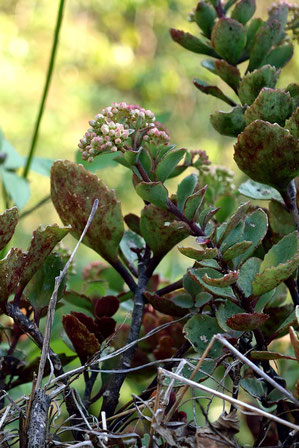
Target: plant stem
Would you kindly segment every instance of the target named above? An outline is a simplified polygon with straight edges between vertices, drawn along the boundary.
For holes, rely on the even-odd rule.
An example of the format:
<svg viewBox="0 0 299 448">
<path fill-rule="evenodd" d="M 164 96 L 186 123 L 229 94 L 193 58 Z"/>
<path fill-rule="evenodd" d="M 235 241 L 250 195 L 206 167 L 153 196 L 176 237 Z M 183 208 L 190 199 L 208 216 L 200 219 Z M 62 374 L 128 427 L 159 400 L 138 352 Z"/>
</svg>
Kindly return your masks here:
<svg viewBox="0 0 299 448">
<path fill-rule="evenodd" d="M 133 278 L 130 273 L 120 261 L 121 260 L 118 260 L 114 262 L 113 261 L 109 261 L 109 262 L 114 269 L 119 273 L 128 286 L 132 292 L 135 292 L 137 286 Z"/>
<path fill-rule="evenodd" d="M 52 76 L 54 67 L 58 44 L 59 39 L 59 35 L 62 23 L 65 0 L 60 0 L 57 17 L 53 40 L 52 48 L 48 67 L 47 74 L 40 105 L 34 129 L 30 148 L 26 164 L 24 168 L 23 177 L 27 178 L 28 176 L 32 160 L 35 150 L 38 137 L 39 128 L 43 114 Z"/>
<path fill-rule="evenodd" d="M 51 196 L 49 195 L 47 196 L 41 200 L 35 205 L 29 209 L 24 212 L 20 214 L 19 219 L 20 220 L 24 218 L 42 206 L 48 202 L 51 198 Z"/>
<path fill-rule="evenodd" d="M 128 338 L 126 344 L 130 344 L 138 339 L 139 334 L 142 323 L 145 302 L 143 294 L 149 277 L 145 275 L 147 265 L 146 260 L 143 259 L 139 264 L 138 283 L 136 290 L 135 289 L 134 307 L 132 315 L 132 321 Z M 114 374 L 111 379 L 106 390 L 103 395 L 103 403 L 101 412 L 106 412 L 106 416 L 108 417 L 112 416 L 118 403 L 120 391 L 122 385 L 126 377 L 126 373 L 121 373 L 117 374 Z M 133 345 L 123 353 L 119 363 L 119 370 L 122 370 L 130 368 L 133 357 L 136 350 L 136 345 Z"/>
<path fill-rule="evenodd" d="M 156 295 L 162 296 L 169 293 L 174 291 L 183 287 L 183 279 L 181 279 L 171 284 L 166 286 L 155 292 Z"/>
</svg>

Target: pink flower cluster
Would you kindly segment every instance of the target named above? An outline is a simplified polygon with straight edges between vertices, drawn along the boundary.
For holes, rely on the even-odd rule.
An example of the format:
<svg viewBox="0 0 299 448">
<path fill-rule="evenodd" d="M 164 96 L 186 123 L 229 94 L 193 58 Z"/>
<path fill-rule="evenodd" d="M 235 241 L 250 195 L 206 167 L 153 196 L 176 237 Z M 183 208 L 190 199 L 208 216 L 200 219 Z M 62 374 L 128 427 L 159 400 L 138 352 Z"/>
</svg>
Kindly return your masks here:
<svg viewBox="0 0 299 448">
<path fill-rule="evenodd" d="M 101 113 L 96 115 L 94 119 L 89 122 L 91 126 L 80 140 L 78 146 L 82 154 L 83 160 L 93 161 L 95 156 L 103 153 L 120 151 L 124 152 L 130 145 L 134 133 L 138 130 L 142 131 L 144 143 L 167 144 L 169 140 L 168 135 L 155 120 L 155 116 L 152 111 L 144 109 L 137 105 L 128 105 L 124 102 L 119 103 L 115 103 L 103 109 Z"/>
</svg>

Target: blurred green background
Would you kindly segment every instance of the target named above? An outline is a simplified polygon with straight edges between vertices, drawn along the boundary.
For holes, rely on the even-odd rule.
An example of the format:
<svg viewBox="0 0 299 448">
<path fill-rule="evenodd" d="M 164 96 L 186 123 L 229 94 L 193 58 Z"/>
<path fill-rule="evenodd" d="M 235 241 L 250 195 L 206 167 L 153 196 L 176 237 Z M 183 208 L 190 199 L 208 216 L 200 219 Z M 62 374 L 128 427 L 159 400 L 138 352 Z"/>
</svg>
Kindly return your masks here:
<svg viewBox="0 0 299 448">
<path fill-rule="evenodd" d="M 168 28 L 173 27 L 199 34 L 197 27 L 185 19 L 197 2 L 191 0 L 67 0 L 54 73 L 41 126 L 35 156 L 55 159 L 60 158 L 74 160 L 78 141 L 88 127 L 88 121 L 104 107 L 115 101 L 124 101 L 138 104 L 153 111 L 156 115 L 163 114 L 169 118 L 165 123 L 171 137 L 171 142 L 181 147 L 206 150 L 212 163 L 226 166 L 235 172 L 235 184 L 241 183 L 242 175 L 237 169 L 232 156 L 234 139 L 220 136 L 212 127 L 209 121 L 209 114 L 216 109 L 228 110 L 229 106 L 214 98 L 201 93 L 191 84 L 194 76 L 222 87 L 223 83 L 199 65 L 204 57 L 187 51 L 171 41 Z M 0 126 L 6 137 L 23 156 L 27 156 L 44 83 L 49 59 L 59 0 L 0 0 Z M 97 172 L 109 187 L 115 188 L 124 212 L 138 212 L 143 202 L 134 194 L 129 171 L 119 165 Z M 40 224 L 60 222 L 53 205 L 49 202 L 19 223 L 12 244 L 26 249 L 33 230 Z M 30 172 L 29 177 L 32 195 L 25 208 L 29 209 L 50 192 L 49 178 Z M 299 68 L 299 61 L 295 56 L 283 71 L 278 83 L 278 87 L 293 83 Z M 76 258 L 78 273 L 88 261 L 98 257 L 89 249 L 81 247 Z M 168 274 L 173 281 L 182 269 L 184 262 L 182 257 L 180 262 L 163 264 L 161 269 L 163 274 Z M 272 0 L 257 1 L 257 16 L 265 17 Z M 76 241 L 69 236 L 66 243 L 73 247 Z M 4 211 L 4 203 L 0 201 L 0 212 Z M 176 248 L 173 253 L 178 257 Z"/>
</svg>

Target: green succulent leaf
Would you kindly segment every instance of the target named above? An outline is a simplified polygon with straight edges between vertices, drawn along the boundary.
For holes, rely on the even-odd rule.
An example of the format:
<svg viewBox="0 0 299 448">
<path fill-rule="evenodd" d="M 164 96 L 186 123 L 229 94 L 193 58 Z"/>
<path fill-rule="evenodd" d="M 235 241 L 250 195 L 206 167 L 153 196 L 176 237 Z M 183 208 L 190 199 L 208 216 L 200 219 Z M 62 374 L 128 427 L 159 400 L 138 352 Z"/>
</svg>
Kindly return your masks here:
<svg viewBox="0 0 299 448">
<path fill-rule="evenodd" d="M 191 278 L 197 282 L 207 291 L 211 293 L 216 296 L 230 299 L 235 300 L 235 296 L 230 286 L 216 286 L 208 285 L 203 278 L 206 274 L 211 279 L 223 279 L 223 274 L 211 268 L 200 268 L 198 269 L 189 269 L 187 273 Z"/>
<path fill-rule="evenodd" d="M 212 44 L 218 54 L 224 59 L 228 62 L 233 65 L 237 64 L 242 54 L 246 44 L 247 38 L 246 31 L 242 24 L 235 20 L 230 18 L 220 18 L 216 23 L 213 28 L 212 34 L 211 36 Z"/>
<path fill-rule="evenodd" d="M 256 398 L 260 399 L 267 396 L 267 391 L 266 387 L 263 382 L 257 380 L 259 379 L 256 378 L 242 378 L 240 382 L 241 387 L 250 395 Z"/>
<path fill-rule="evenodd" d="M 202 355 L 213 336 L 219 333 L 223 333 L 223 330 L 219 326 L 217 322 L 216 318 L 206 315 L 195 315 L 186 323 L 183 330 L 186 338 L 189 340 L 196 352 Z M 222 351 L 222 346 L 220 342 L 216 341 L 211 348 L 209 352 L 209 357 L 216 358 L 221 355 Z"/>
<path fill-rule="evenodd" d="M 298 240 L 297 232 L 296 231 L 283 238 L 269 250 L 260 266 L 259 273 L 255 275 L 252 285 L 254 294 L 258 296 L 275 288 L 280 283 L 288 278 L 299 265 Z"/>
<path fill-rule="evenodd" d="M 182 148 L 177 150 L 168 151 L 159 162 L 157 166 L 155 171 L 157 180 L 164 182 L 170 175 L 173 171 L 177 165 L 182 159 L 186 153 L 186 149 Z"/>
<path fill-rule="evenodd" d="M 212 248 L 198 249 L 191 247 L 186 247 L 178 246 L 178 250 L 184 255 L 197 261 L 201 261 L 203 260 L 216 258 L 218 254 L 218 249 L 216 248 Z"/>
<path fill-rule="evenodd" d="M 193 194 L 194 191 L 198 181 L 198 176 L 194 174 L 190 174 L 190 175 L 186 177 L 182 180 L 178 186 L 177 191 L 177 196 L 178 208 L 182 211 L 183 211 L 185 203 L 188 197 Z"/>
<path fill-rule="evenodd" d="M 96 175 L 92 174 L 86 170 L 80 165 L 66 160 L 54 162 L 51 173 L 51 194 L 54 205 L 63 223 L 72 225 L 71 233 L 75 238 L 79 239 L 83 231 L 91 211 L 95 199 L 99 199 L 99 207 L 88 230 L 83 242 L 109 261 L 117 259 L 118 247 L 123 235 L 124 229 L 120 203 L 117 199 L 113 190 L 109 190 L 101 180 Z"/>
<path fill-rule="evenodd" d="M 286 92 L 290 93 L 291 96 L 293 101 L 294 107 L 295 110 L 299 105 L 299 84 L 297 83 L 290 83 L 285 90 Z"/>
<path fill-rule="evenodd" d="M 220 305 L 216 312 L 216 318 L 219 325 L 225 332 L 231 331 L 231 329 L 227 324 L 227 319 L 234 315 L 242 312 L 242 310 L 239 306 L 232 302 L 228 301 L 226 301 L 226 302 Z"/>
<path fill-rule="evenodd" d="M 20 283 L 24 288 L 35 273 L 44 262 L 49 255 L 57 244 L 70 232 L 71 228 L 70 226 L 65 227 L 61 227 L 56 224 L 46 226 L 39 226 L 34 232 L 27 252 L 24 266 L 21 278 Z"/>
<path fill-rule="evenodd" d="M 141 182 L 136 186 L 136 190 L 139 196 L 145 201 L 152 203 L 152 204 L 162 208 L 167 209 L 168 192 L 165 186 L 160 182 Z"/>
<path fill-rule="evenodd" d="M 194 85 L 203 93 L 213 96 L 220 99 L 228 104 L 235 107 L 235 103 L 220 90 L 217 86 L 213 86 L 208 84 L 207 83 L 196 78 L 193 81 Z"/>
<path fill-rule="evenodd" d="M 238 105 L 228 112 L 218 111 L 211 114 L 210 119 L 212 125 L 216 131 L 223 135 L 227 136 L 236 137 L 243 131 L 246 126 L 246 123 L 244 117 L 244 110 L 242 106 Z"/>
<path fill-rule="evenodd" d="M 280 194 L 276 189 L 264 184 L 249 179 L 245 182 L 241 184 L 238 190 L 241 194 L 252 199 L 261 200 L 269 200 L 273 199 L 277 201 L 282 201 L 282 198 Z"/>
<path fill-rule="evenodd" d="M 246 53 L 247 57 L 248 57 L 253 45 L 254 45 L 256 35 L 260 28 L 264 25 L 264 21 L 260 18 L 253 18 L 247 26 L 247 36 Z"/>
<path fill-rule="evenodd" d="M 240 204 L 235 213 L 230 217 L 228 221 L 221 226 L 222 230 L 221 234 L 217 240 L 218 245 L 221 244 L 224 240 L 230 233 L 245 217 L 248 210 L 250 206 L 250 202 L 248 200 L 247 202 Z"/>
<path fill-rule="evenodd" d="M 217 75 L 231 87 L 235 91 L 238 89 L 241 77 L 240 72 L 238 68 L 230 64 L 226 61 L 222 59 L 213 60 L 209 59 L 204 60 L 200 64 L 211 72 Z"/>
<path fill-rule="evenodd" d="M 286 119 L 292 114 L 293 110 L 293 104 L 291 99 L 290 94 L 278 89 L 263 88 L 251 106 L 247 108 L 244 114 L 245 121 L 247 125 L 256 120 L 263 120 L 272 123 L 277 123 L 283 127 Z"/>
<path fill-rule="evenodd" d="M 130 213 L 124 216 L 124 220 L 127 225 L 131 231 L 140 235 L 140 218 L 136 215 L 132 213 Z"/>
<path fill-rule="evenodd" d="M 299 107 L 297 107 L 296 111 L 294 111 L 292 115 L 285 123 L 285 129 L 288 129 L 293 136 L 297 139 L 299 139 Z"/>
<path fill-rule="evenodd" d="M 290 356 L 276 352 L 262 351 L 251 351 L 250 356 L 252 359 L 259 360 L 269 360 L 286 359 L 295 360 L 297 359 Z"/>
<path fill-rule="evenodd" d="M 276 200 L 271 200 L 269 206 L 269 219 L 271 228 L 274 233 L 281 236 L 289 234 L 295 230 L 295 226 L 294 221 L 292 217 L 282 204 L 282 203 Z"/>
<path fill-rule="evenodd" d="M 176 221 L 172 213 L 169 212 L 153 205 L 148 205 L 141 211 L 140 227 L 142 236 L 156 256 L 162 257 L 177 244 L 188 236 L 190 231 L 188 225 L 184 223 Z"/>
<path fill-rule="evenodd" d="M 67 290 L 63 295 L 63 300 L 66 302 L 70 303 L 74 307 L 78 307 L 88 311 L 91 312 L 93 311 L 93 306 L 92 299 L 85 295 L 72 290 Z"/>
<path fill-rule="evenodd" d="M 256 120 L 247 126 L 243 132 L 239 135 L 237 144 L 235 146 L 234 159 L 241 170 L 254 180 L 272 186 L 280 191 L 284 190 L 293 178 L 299 174 L 299 141 L 293 137 L 288 130 L 284 129 L 277 124 L 272 124 L 260 120 Z"/>
<path fill-rule="evenodd" d="M 268 23 L 270 23 L 274 20 L 278 21 L 281 27 L 280 31 L 278 34 L 275 39 L 274 44 L 277 44 L 281 42 L 281 41 L 285 36 L 285 27 L 287 23 L 289 10 L 288 5 L 284 3 L 280 3 L 271 8 L 269 15 Z"/>
<path fill-rule="evenodd" d="M 16 225 L 17 225 L 19 217 L 18 213 L 18 209 L 16 207 L 12 207 L 12 208 L 6 210 L 1 214 L 0 215 L 0 250 L 2 250 L 11 239 L 14 233 Z"/>
<path fill-rule="evenodd" d="M 226 274 L 219 278 L 212 278 L 210 277 L 206 274 L 204 274 L 202 278 L 203 282 L 210 286 L 215 286 L 223 288 L 235 283 L 238 279 L 238 271 L 230 271 L 230 272 Z"/>
<path fill-rule="evenodd" d="M 187 32 L 180 30 L 175 29 L 171 28 L 170 32 L 172 39 L 184 48 L 190 51 L 197 53 L 203 54 L 214 57 L 218 57 L 217 53 L 215 52 L 213 48 L 205 43 L 200 39 Z"/>
<path fill-rule="evenodd" d="M 235 196 L 233 196 L 229 194 L 225 195 L 219 196 L 215 202 L 215 206 L 219 209 L 215 216 L 218 223 L 223 223 L 231 214 L 235 210 L 237 203 Z"/>
<path fill-rule="evenodd" d="M 289 62 L 292 57 L 294 52 L 294 48 L 292 43 L 283 43 L 283 44 L 273 48 L 265 58 L 263 61 L 263 64 L 269 64 L 277 69 L 279 69 L 283 67 Z"/>
<path fill-rule="evenodd" d="M 239 97 L 243 105 L 244 104 L 251 105 L 257 97 L 260 92 L 262 88 L 266 87 L 270 88 L 274 88 L 278 79 L 280 72 L 275 69 L 275 68 L 268 64 L 245 75 L 240 84 L 238 92 Z"/>
<path fill-rule="evenodd" d="M 278 20 L 273 20 L 266 23 L 259 28 L 255 36 L 254 42 L 251 49 L 250 54 L 248 69 L 249 73 L 255 69 L 259 68 L 270 51 L 276 40 L 278 35 L 281 30 L 281 26 Z"/>
<path fill-rule="evenodd" d="M 24 290 L 25 295 L 35 310 L 41 311 L 49 304 L 55 285 L 55 278 L 59 276 L 60 273 L 63 269 L 65 264 L 58 254 L 52 253 L 46 259 L 33 276 Z M 65 278 L 61 284 L 58 291 L 58 300 L 60 300 L 63 294 L 66 283 Z"/>
<path fill-rule="evenodd" d="M 184 214 L 186 218 L 192 221 L 197 221 L 202 207 L 205 195 L 207 189 L 208 188 L 204 187 L 203 188 L 197 191 L 186 199 L 184 207 Z"/>
<path fill-rule="evenodd" d="M 233 260 L 233 259 L 238 257 L 246 252 L 252 245 L 252 241 L 243 241 L 233 245 L 224 252 L 222 257 L 225 262 L 227 262 Z"/>
<path fill-rule="evenodd" d="M 262 313 L 240 313 L 232 316 L 228 318 L 226 322 L 228 326 L 234 330 L 241 331 L 251 331 L 261 327 L 264 322 L 269 319 L 269 315 Z"/>
<path fill-rule="evenodd" d="M 243 24 L 244 25 L 249 21 L 255 12 L 256 8 L 255 0 L 240 0 L 235 6 L 231 14 L 231 18 Z"/>
<path fill-rule="evenodd" d="M 205 36 L 209 38 L 210 38 L 214 23 L 217 16 L 216 12 L 214 8 L 208 4 L 202 1 L 197 3 L 197 5 L 194 11 L 194 14 L 193 19 L 202 31 Z"/>
</svg>

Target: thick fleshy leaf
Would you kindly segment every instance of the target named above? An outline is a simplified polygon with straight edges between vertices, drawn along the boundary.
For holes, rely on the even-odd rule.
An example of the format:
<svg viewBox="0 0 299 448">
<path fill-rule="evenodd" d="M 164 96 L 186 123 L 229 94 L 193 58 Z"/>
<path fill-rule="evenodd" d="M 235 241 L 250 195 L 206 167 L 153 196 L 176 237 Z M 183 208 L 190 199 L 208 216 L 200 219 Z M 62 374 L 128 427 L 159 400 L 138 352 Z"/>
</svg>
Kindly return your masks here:
<svg viewBox="0 0 299 448">
<path fill-rule="evenodd" d="M 187 308 L 189 309 L 194 307 L 195 306 L 194 299 L 187 293 L 186 293 L 184 289 L 176 292 L 176 295 L 173 295 L 172 301 L 177 305 L 182 308 Z M 213 296 L 210 296 L 210 300 L 212 297 Z"/>
<path fill-rule="evenodd" d="M 239 313 L 227 319 L 227 325 L 231 328 L 235 330 L 242 331 L 250 331 L 259 328 L 265 321 L 269 319 L 269 315 L 262 313 Z"/>
<path fill-rule="evenodd" d="M 298 236 L 296 230 L 283 238 L 276 244 L 271 247 L 271 248 L 265 256 L 260 266 L 260 273 L 264 271 L 267 267 L 277 266 L 282 263 L 284 263 L 289 260 L 293 258 L 298 252 Z"/>
<path fill-rule="evenodd" d="M 126 259 L 128 261 L 133 264 L 137 261 L 138 261 L 138 258 L 136 250 L 140 249 L 140 250 L 144 248 L 145 244 L 144 240 L 137 234 L 131 231 L 132 230 L 127 230 L 124 234 L 122 239 L 120 243 L 120 248 L 122 253 Z"/>
<path fill-rule="evenodd" d="M 71 228 L 70 226 L 65 227 L 61 227 L 55 224 L 44 227 L 45 226 L 39 226 L 33 233 L 29 248 L 26 255 L 25 265 L 23 270 L 21 279 L 20 283 L 24 288 L 29 281 L 48 256 L 52 251 L 58 242 L 62 240 L 69 232 Z"/>
<path fill-rule="evenodd" d="M 131 231 L 140 235 L 140 218 L 136 215 L 132 213 L 131 213 L 124 216 L 124 220 L 127 225 Z"/>
<path fill-rule="evenodd" d="M 142 210 L 140 224 L 141 232 L 143 237 L 156 256 L 163 256 L 177 244 L 184 239 L 190 234 L 189 226 L 185 223 L 176 221 L 174 215 L 168 211 L 152 205 L 148 205 Z"/>
<path fill-rule="evenodd" d="M 242 309 L 237 305 L 229 301 L 226 301 L 226 302 L 220 305 L 216 312 L 216 318 L 219 325 L 225 332 L 230 331 L 231 331 L 231 328 L 226 324 L 227 319 L 234 315 L 235 315 L 242 312 Z"/>
<path fill-rule="evenodd" d="M 235 296 L 230 286 L 221 287 L 209 285 L 204 281 L 203 277 L 206 275 L 213 279 L 223 279 L 223 274 L 211 268 L 201 268 L 199 269 L 188 269 L 187 273 L 191 278 L 197 282 L 206 290 L 216 296 L 230 299 L 235 300 Z"/>
<path fill-rule="evenodd" d="M 224 59 L 231 64 L 236 65 L 239 60 L 242 53 L 245 47 L 247 39 L 246 33 L 245 29 L 242 24 L 230 18 L 220 18 L 216 23 L 213 28 L 211 39 L 212 40 L 212 44 L 218 54 Z"/>
<path fill-rule="evenodd" d="M 249 62 L 248 69 L 250 72 L 257 68 L 261 66 L 265 57 L 266 57 L 275 41 L 281 29 L 281 25 L 277 20 L 273 20 L 264 24 L 257 32 L 255 38 L 254 43 L 251 49 Z"/>
<path fill-rule="evenodd" d="M 288 130 L 282 128 L 277 124 L 272 124 L 260 120 L 256 120 L 245 128 L 245 130 L 239 135 L 237 144 L 235 146 L 234 158 L 239 168 L 255 181 L 267 184 L 279 190 L 285 189 L 292 179 L 296 177 L 299 173 L 299 142 L 292 136 Z"/>
<path fill-rule="evenodd" d="M 110 336 L 115 332 L 116 325 L 116 321 L 112 318 L 110 317 L 104 316 L 96 319 L 96 333 L 95 333 L 97 338 L 100 343 Z"/>
<path fill-rule="evenodd" d="M 212 47 L 208 45 L 203 41 L 190 33 L 175 29 L 171 28 L 170 31 L 171 36 L 173 40 L 186 49 L 193 52 L 203 54 L 214 57 L 218 56 Z"/>
<path fill-rule="evenodd" d="M 22 250 L 16 248 L 12 248 L 9 252 L 4 259 L 0 260 L 0 302 L 1 308 L 11 294 L 18 283 L 24 266 L 25 260 L 25 256 Z"/>
<path fill-rule="evenodd" d="M 14 234 L 15 228 L 17 224 L 19 216 L 18 214 L 18 210 L 15 206 L 11 208 L 6 210 L 1 214 L 0 215 L 0 250 L 2 250 L 10 240 Z"/>
<path fill-rule="evenodd" d="M 203 61 L 200 64 L 211 72 L 217 75 L 231 87 L 235 91 L 238 89 L 241 77 L 240 72 L 238 68 L 230 64 L 226 61 L 222 59 L 213 60 L 207 59 Z"/>
<path fill-rule="evenodd" d="M 289 333 L 289 329 L 291 326 L 295 328 L 294 329 L 298 330 L 299 326 L 297 320 L 295 311 L 293 310 L 291 313 L 290 312 L 280 325 L 278 329 L 275 331 L 274 338 L 279 338 L 283 336 L 288 333 Z M 283 308 L 287 308 L 287 305 L 284 307 Z"/>
<path fill-rule="evenodd" d="M 262 273 L 256 275 L 252 284 L 253 288 L 253 293 L 258 296 L 270 291 L 280 284 L 281 282 L 285 280 L 296 270 L 299 265 L 299 255 L 284 263 L 279 264 L 278 266 L 266 268 Z"/>
<path fill-rule="evenodd" d="M 217 16 L 216 12 L 214 8 L 208 4 L 202 1 L 199 1 L 194 11 L 193 20 L 195 21 L 206 37 L 210 38 L 214 23 Z"/>
<path fill-rule="evenodd" d="M 62 320 L 63 326 L 67 334 L 73 345 L 75 350 L 79 357 L 82 363 L 83 363 L 92 356 L 100 349 L 100 345 L 94 333 L 90 332 L 86 326 L 74 315 L 65 315 Z"/>
<path fill-rule="evenodd" d="M 196 261 L 195 263 L 195 267 L 207 267 L 215 269 L 221 271 L 221 268 L 217 261 L 214 259 L 204 259 L 206 260 Z"/>
<path fill-rule="evenodd" d="M 153 293 L 145 292 L 145 296 L 149 303 L 158 311 L 164 314 L 176 317 L 181 317 L 185 315 L 189 312 L 189 310 L 178 305 L 170 298 L 165 297 L 167 296 L 161 297 Z"/>
<path fill-rule="evenodd" d="M 236 283 L 238 279 L 238 275 L 239 275 L 237 271 L 230 271 L 230 272 L 218 278 L 212 278 L 210 277 L 206 274 L 203 275 L 202 279 L 207 285 L 221 287 L 221 288 L 229 286 L 232 284 Z"/>
<path fill-rule="evenodd" d="M 114 315 L 117 311 L 119 307 L 120 303 L 119 299 L 117 297 L 113 296 L 104 296 L 94 301 L 94 314 L 96 318 L 106 317 L 110 317 Z"/>
<path fill-rule="evenodd" d="M 194 222 L 198 220 L 199 214 L 201 210 L 203 203 L 206 191 L 207 191 L 207 187 L 204 187 L 201 189 L 187 198 L 184 207 L 184 214 L 187 218 L 188 219 Z"/>
<path fill-rule="evenodd" d="M 252 48 L 254 44 L 256 35 L 260 28 L 264 25 L 264 21 L 260 18 L 253 18 L 247 26 L 247 36 L 246 53 L 249 57 L 249 53 Z"/>
<path fill-rule="evenodd" d="M 293 101 L 294 107 L 295 108 L 299 107 L 299 84 L 297 83 L 290 83 L 284 90 L 289 93 L 290 93 L 291 96 Z"/>
<path fill-rule="evenodd" d="M 210 120 L 212 125 L 216 131 L 223 135 L 227 136 L 236 137 L 243 131 L 246 126 L 246 123 L 244 117 L 244 110 L 242 106 L 238 105 L 231 110 L 227 112 L 221 111 L 216 111 L 210 115 Z"/>
<path fill-rule="evenodd" d="M 24 207 L 30 197 L 30 187 L 28 181 L 22 177 L 18 176 L 15 172 L 5 170 L 2 166 L 0 172 L 2 179 L 4 185 L 7 192 L 11 198 L 14 204 L 20 209 Z"/>
<path fill-rule="evenodd" d="M 243 24 L 244 25 L 250 20 L 254 13 L 256 8 L 255 0 L 240 0 L 235 6 L 231 14 L 231 18 Z"/>
<path fill-rule="evenodd" d="M 152 203 L 152 204 L 165 209 L 167 208 L 168 192 L 165 186 L 160 182 L 141 182 L 136 186 L 136 190 L 139 196 L 145 201 Z"/>
<path fill-rule="evenodd" d="M 201 261 L 205 259 L 212 259 L 217 257 L 218 255 L 218 249 L 216 248 L 210 248 L 198 249 L 191 247 L 186 247 L 178 246 L 178 250 L 184 255 L 197 261 Z"/>
<path fill-rule="evenodd" d="M 266 307 L 265 312 L 270 316 L 269 320 L 265 322 L 261 329 L 263 331 L 265 338 L 274 337 L 272 338 L 278 337 L 279 333 L 281 335 L 287 334 L 289 331 L 289 326 L 292 325 L 296 318 L 295 315 L 292 304 L 285 305 L 272 307 Z"/>
<path fill-rule="evenodd" d="M 90 173 L 81 166 L 67 160 L 54 162 L 51 172 L 51 194 L 54 205 L 64 224 L 72 224 L 71 234 L 78 239 L 81 235 L 87 222 L 89 216 L 95 199 L 99 199 L 99 207 L 88 230 L 83 242 L 94 250 L 107 260 L 115 260 L 117 257 L 119 244 L 123 235 L 124 230 L 120 204 L 115 195 L 114 190 L 109 190 L 101 180 L 95 175 Z"/>
<path fill-rule="evenodd" d="M 296 360 L 296 358 L 283 354 L 277 352 L 261 351 L 252 351 L 250 352 L 250 356 L 252 359 L 259 360 L 270 360 L 285 359 Z"/>
<path fill-rule="evenodd" d="M 47 307 L 50 301 L 55 285 L 55 278 L 59 276 L 60 273 L 63 269 L 65 264 L 58 254 L 53 253 L 49 255 L 39 268 L 27 285 L 24 291 L 25 296 L 36 311 L 40 311 Z M 58 291 L 58 301 L 62 296 L 65 288 L 66 280 L 64 279 L 61 284 Z"/>
<path fill-rule="evenodd" d="M 270 88 L 274 88 L 278 79 L 280 72 L 275 69 L 275 68 L 268 64 L 260 68 L 255 70 L 251 73 L 247 73 L 242 80 L 239 87 L 238 94 L 242 104 L 246 104 L 250 106 L 254 101 L 256 99 L 262 88 L 266 87 Z"/>
<path fill-rule="evenodd" d="M 224 253 L 226 250 L 242 240 L 242 238 L 244 231 L 245 227 L 245 223 L 246 222 L 242 221 L 237 224 L 237 225 L 228 235 L 224 240 L 221 245 L 220 248 L 221 253 Z M 216 230 L 220 229 L 220 231 L 222 231 L 221 226 Z M 219 232 L 218 236 L 221 233 Z"/>
<path fill-rule="evenodd" d="M 278 21 L 281 27 L 280 31 L 276 37 L 274 43 L 275 44 L 277 44 L 281 42 L 281 41 L 285 36 L 285 32 L 284 32 L 287 22 L 288 18 L 289 8 L 287 4 L 282 2 L 279 4 L 277 4 L 273 7 L 271 9 L 269 13 L 269 17 L 268 22 L 270 22 L 274 20 Z"/>
<path fill-rule="evenodd" d="M 170 175 L 180 161 L 184 156 L 186 152 L 186 149 L 182 148 L 181 149 L 169 151 L 163 156 L 157 165 L 155 172 L 157 180 L 164 182 Z"/>
<path fill-rule="evenodd" d="M 194 174 L 190 174 L 190 175 L 186 177 L 182 180 L 178 186 L 177 191 L 177 196 L 178 208 L 182 211 L 183 211 L 185 203 L 188 197 L 193 194 L 193 193 L 198 181 L 198 176 Z"/>
<path fill-rule="evenodd" d="M 219 326 L 217 322 L 216 318 L 206 315 L 195 315 L 186 323 L 183 330 L 186 338 L 189 340 L 196 352 L 198 352 L 201 356 L 207 347 L 207 346 L 215 334 L 224 332 Z M 222 346 L 220 342 L 216 341 L 211 348 L 209 352 L 208 356 L 212 358 L 216 358 L 221 355 L 222 351 Z"/>
<path fill-rule="evenodd" d="M 290 326 L 289 331 L 291 343 L 293 347 L 297 361 L 299 362 L 299 340 L 297 332 L 296 332 L 292 326 Z"/>
<path fill-rule="evenodd" d="M 279 69 L 283 67 L 289 62 L 292 57 L 294 52 L 294 48 L 292 44 L 293 43 L 283 43 L 283 44 L 273 48 L 265 58 L 263 61 L 263 64 L 269 64 L 277 69 Z"/>
<path fill-rule="evenodd" d="M 224 252 L 222 257 L 225 262 L 227 262 L 243 254 L 251 247 L 253 243 L 250 241 L 243 241 L 235 244 L 228 249 Z"/>
<path fill-rule="evenodd" d="M 285 123 L 285 128 L 289 130 L 293 136 L 297 139 L 299 139 L 299 107 L 297 107 L 296 111 L 294 111 L 292 115 Z"/>
<path fill-rule="evenodd" d="M 252 241 L 252 246 L 248 248 L 246 252 L 233 260 L 235 268 L 242 263 L 253 254 L 254 250 L 257 248 L 264 238 L 267 232 L 268 228 L 268 221 L 267 214 L 263 210 L 259 208 L 245 218 L 245 226 L 244 231 L 241 238 L 241 241 Z"/>
<path fill-rule="evenodd" d="M 219 209 L 215 216 L 216 220 L 218 223 L 222 223 L 232 214 L 236 207 L 237 203 L 235 196 L 228 194 L 226 195 L 219 196 L 215 202 L 215 206 Z"/>
<path fill-rule="evenodd" d="M 202 81 L 197 78 L 196 77 L 193 81 L 194 85 L 203 93 L 213 96 L 220 99 L 228 104 L 235 107 L 235 103 L 228 97 L 216 86 L 210 85 L 203 81 Z"/>
<path fill-rule="evenodd" d="M 259 271 L 261 260 L 255 257 L 252 257 L 245 261 L 245 262 L 241 267 L 239 272 L 238 285 L 242 290 L 246 297 L 249 297 L 252 293 L 252 282 L 255 276 Z"/>
<path fill-rule="evenodd" d="M 236 228 L 236 227 L 245 217 L 250 205 L 249 201 L 248 200 L 247 202 L 240 204 L 235 213 L 230 217 L 228 221 L 221 226 L 223 230 L 217 239 L 218 246 L 220 244 L 221 244 L 230 233 L 230 232 Z"/>
<path fill-rule="evenodd" d="M 293 105 L 292 100 L 290 94 L 278 89 L 263 88 L 251 106 L 247 108 L 244 114 L 244 118 L 247 125 L 256 120 L 263 120 L 272 123 L 277 123 L 283 127 L 286 119 L 290 117 L 293 111 Z"/>
<path fill-rule="evenodd" d="M 256 378 L 242 378 L 240 382 L 241 387 L 250 395 L 254 397 L 259 399 L 267 396 L 267 391 L 266 387 L 263 382 L 260 381 Z"/>
<path fill-rule="evenodd" d="M 238 190 L 241 194 L 252 199 L 261 200 L 269 200 L 274 199 L 278 201 L 282 201 L 282 198 L 280 194 L 276 189 L 264 184 L 249 179 L 245 182 L 241 184 Z"/>
<path fill-rule="evenodd" d="M 87 296 L 83 294 L 81 294 L 75 291 L 69 290 L 65 292 L 63 296 L 63 300 L 71 304 L 75 307 L 83 308 L 85 310 L 92 312 L 93 308 L 93 304 L 91 299 Z"/>
</svg>

